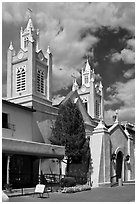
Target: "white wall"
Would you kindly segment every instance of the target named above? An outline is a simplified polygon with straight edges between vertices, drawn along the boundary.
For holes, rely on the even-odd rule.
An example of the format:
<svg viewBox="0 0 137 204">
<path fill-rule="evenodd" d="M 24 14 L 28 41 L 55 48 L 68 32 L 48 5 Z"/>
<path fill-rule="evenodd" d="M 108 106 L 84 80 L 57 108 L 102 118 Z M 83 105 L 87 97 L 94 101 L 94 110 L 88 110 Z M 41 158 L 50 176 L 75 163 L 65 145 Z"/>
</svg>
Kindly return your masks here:
<svg viewBox="0 0 137 204">
<path fill-rule="evenodd" d="M 7 113 L 9 116 L 9 123 L 11 124 L 10 126 L 14 125 L 14 130 L 10 129 L 7 129 L 3 128 L 2 133 L 3 135 L 1 136 L 6 137 L 13 139 L 17 139 L 29 141 L 32 141 L 32 112 L 19 108 L 15 106 L 12 106 L 7 104 L 3 104 L 2 107 L 2 112 Z"/>
</svg>

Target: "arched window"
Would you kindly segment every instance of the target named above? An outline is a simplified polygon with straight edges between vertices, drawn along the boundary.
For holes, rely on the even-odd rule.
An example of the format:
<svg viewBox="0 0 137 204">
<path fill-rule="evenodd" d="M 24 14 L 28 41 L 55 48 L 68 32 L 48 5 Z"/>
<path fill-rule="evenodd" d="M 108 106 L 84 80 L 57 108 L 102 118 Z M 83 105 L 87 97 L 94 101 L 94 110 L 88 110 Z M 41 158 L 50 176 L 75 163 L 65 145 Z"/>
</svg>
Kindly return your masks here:
<svg viewBox="0 0 137 204">
<path fill-rule="evenodd" d="M 26 89 L 26 65 L 19 67 L 16 69 L 16 91 L 19 92 L 27 90 Z"/>
<path fill-rule="evenodd" d="M 24 40 L 24 48 L 27 48 L 28 47 L 28 43 L 29 41 L 28 37 L 25 37 Z"/>
<path fill-rule="evenodd" d="M 100 113 L 100 105 L 97 99 L 95 104 L 96 110 L 96 116 L 99 117 Z"/>
<path fill-rule="evenodd" d="M 37 92 L 42 93 L 40 94 L 45 94 L 45 71 L 43 69 L 39 68 L 37 70 Z"/>
<path fill-rule="evenodd" d="M 86 109 L 87 112 L 88 110 L 88 99 L 87 98 L 83 98 L 83 103 Z"/>
<path fill-rule="evenodd" d="M 86 85 L 89 81 L 88 80 L 88 75 L 85 75 L 85 83 Z"/>
</svg>

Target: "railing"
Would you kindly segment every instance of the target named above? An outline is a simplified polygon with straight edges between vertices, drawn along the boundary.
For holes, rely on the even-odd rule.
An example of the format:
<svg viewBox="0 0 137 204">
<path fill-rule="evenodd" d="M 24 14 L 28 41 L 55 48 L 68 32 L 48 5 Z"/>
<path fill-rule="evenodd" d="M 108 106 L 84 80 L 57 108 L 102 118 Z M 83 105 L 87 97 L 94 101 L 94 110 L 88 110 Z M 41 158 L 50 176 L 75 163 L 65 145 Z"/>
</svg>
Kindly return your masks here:
<svg viewBox="0 0 137 204">
<path fill-rule="evenodd" d="M 48 191 L 52 192 L 55 191 L 59 191 L 61 188 L 61 184 L 62 178 L 68 177 L 72 177 L 75 178 L 77 184 L 84 184 L 86 181 L 86 177 L 76 176 L 69 175 L 51 174 L 46 174 L 36 175 L 32 177 L 32 175 L 30 174 L 12 174 L 14 173 L 10 174 L 10 184 L 12 184 L 12 188 L 15 189 L 21 189 L 21 194 L 22 196 L 25 188 L 30 188 L 34 187 L 39 183 L 44 184 L 48 190 Z"/>
<path fill-rule="evenodd" d="M 63 175 L 55 174 L 41 174 L 39 180 L 40 178 L 40 183 L 45 185 L 48 190 L 51 191 L 51 192 L 55 190 L 56 191 L 60 189 L 61 185 L 61 179 Z M 53 189 L 54 187 L 54 190 Z"/>
</svg>

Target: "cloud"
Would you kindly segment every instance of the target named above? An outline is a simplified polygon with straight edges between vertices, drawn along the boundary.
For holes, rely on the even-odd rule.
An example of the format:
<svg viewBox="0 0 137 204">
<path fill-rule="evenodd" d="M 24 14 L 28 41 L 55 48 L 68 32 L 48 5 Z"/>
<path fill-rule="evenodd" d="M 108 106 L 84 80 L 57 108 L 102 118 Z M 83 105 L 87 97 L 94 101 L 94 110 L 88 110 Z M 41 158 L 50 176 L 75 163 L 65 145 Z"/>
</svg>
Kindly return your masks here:
<svg viewBox="0 0 137 204">
<path fill-rule="evenodd" d="M 135 69 L 134 68 L 130 69 L 123 73 L 125 74 L 123 76 L 127 79 L 131 79 L 129 78 L 133 77 L 134 73 L 135 73 Z"/>
<path fill-rule="evenodd" d="M 5 2 L 1 5 L 3 5 L 3 10 L 2 17 L 4 22 L 9 24 L 20 25 L 24 24 L 24 20 L 26 15 L 27 8 L 31 8 L 33 12 L 32 13 L 32 17 L 34 22 L 40 29 L 40 42 L 42 50 L 46 51 L 48 45 L 50 45 L 53 55 L 53 61 L 54 67 L 61 67 L 66 70 L 59 76 L 57 72 L 57 69 L 53 69 L 54 81 L 54 91 L 58 89 L 58 90 L 71 84 L 70 72 L 74 70 L 77 72 L 81 69 L 84 64 L 83 58 L 89 51 L 91 47 L 98 43 L 99 39 L 92 34 L 88 34 L 87 30 L 91 30 L 92 33 L 103 26 L 108 26 L 111 28 L 118 28 L 120 27 L 125 28 L 134 34 L 135 14 L 135 5 L 133 2 L 115 3 L 107 2 L 103 3 L 93 2 L 95 3 L 81 2 L 53 2 L 55 3 L 43 2 L 39 3 L 35 2 L 18 2 L 13 3 Z M 127 48 L 122 51 L 121 53 L 114 56 L 115 61 L 122 59 L 126 63 L 133 63 L 134 58 L 134 54 L 131 50 Z M 84 31 L 86 33 L 84 38 L 81 37 L 81 33 Z M 132 42 L 130 40 L 127 45 L 132 46 Z"/>
<path fill-rule="evenodd" d="M 122 60 L 121 54 L 116 52 L 117 53 L 112 54 L 111 59 L 112 62 L 117 62 L 121 60 Z"/>
<path fill-rule="evenodd" d="M 54 92 L 57 91 L 58 91 L 63 88 L 63 89 L 67 89 L 68 87 L 68 86 L 72 85 L 73 80 L 72 75 L 74 73 L 77 79 L 78 78 L 80 77 L 80 73 L 76 70 L 73 68 L 68 69 L 68 68 L 65 67 L 53 66 L 53 88 Z"/>
<path fill-rule="evenodd" d="M 134 64 L 135 62 L 135 52 L 129 49 L 125 49 L 125 47 L 120 53 L 116 53 L 112 54 L 111 59 L 112 62 L 117 62 L 121 60 L 126 64 Z"/>
<path fill-rule="evenodd" d="M 135 122 L 135 108 L 133 107 L 122 107 L 116 111 L 118 111 L 118 117 L 120 122 L 122 122 L 127 121 L 134 124 Z M 117 112 L 111 109 L 110 109 L 106 111 L 105 112 L 105 120 L 106 124 L 111 125 L 109 124 L 113 124 L 113 117 L 115 114 Z"/>
<path fill-rule="evenodd" d="M 125 64 L 134 64 L 135 62 L 135 54 L 132 50 L 128 49 L 123 49 L 121 52 L 121 56 L 123 61 L 124 61 Z"/>
<path fill-rule="evenodd" d="M 110 57 L 112 62 L 117 62 L 121 60 L 126 64 L 135 64 L 135 40 L 136 39 L 132 38 L 128 40 L 127 40 L 126 44 L 126 48 L 122 49 L 120 52 L 116 52 L 111 55 Z"/>
<path fill-rule="evenodd" d="M 108 106 L 109 104 L 109 108 L 106 112 L 105 110 L 105 119 L 107 122 L 111 121 L 111 119 L 114 113 L 114 110 L 112 109 L 113 105 L 119 104 L 119 116 L 120 120 L 127 120 L 133 122 L 135 119 L 135 79 L 131 79 L 125 83 L 119 82 L 114 83 L 110 88 L 111 88 L 111 92 L 108 98 L 110 99 L 106 100 L 105 101 L 105 106 Z"/>
<path fill-rule="evenodd" d="M 135 51 L 135 39 L 129 39 L 127 42 L 127 48 L 129 48 L 134 51 Z"/>
<path fill-rule="evenodd" d="M 125 28 L 131 31 L 132 32 L 134 32 L 135 14 L 135 3 L 133 2 L 113 2 L 115 3 L 108 2 L 102 3 L 104 2 L 96 2 L 92 3 L 84 2 L 76 3 L 78 2 L 50 2 L 52 3 L 47 2 L 43 2 L 39 3 L 35 2 L 32 3 L 28 2 L 23 3 L 23 2 L 18 3 L 20 2 L 12 3 L 6 2 L 2 3 L 4 11 L 3 16 L 3 21 L 7 21 L 6 15 L 4 15 L 5 12 L 11 16 L 15 23 L 22 20 L 24 17 L 23 13 L 25 13 L 27 9 L 28 8 L 32 8 L 32 9 L 35 13 L 36 17 L 38 21 L 42 25 L 44 25 L 43 22 L 49 26 L 50 28 L 49 24 L 53 25 L 53 20 L 59 19 L 61 23 L 64 19 L 64 22 L 71 22 L 72 18 L 74 21 L 78 23 L 78 26 L 85 27 L 85 28 L 90 27 L 96 28 L 101 26 L 120 27 Z M 20 13 L 20 18 L 18 18 L 18 17 Z"/>
<path fill-rule="evenodd" d="M 23 12 L 24 8 L 24 4 L 20 2 L 11 2 L 13 3 L 9 2 L 7 3 L 3 2 L 2 5 L 3 12 L 2 13 L 2 20 L 6 22 L 6 23 L 13 24 L 19 24 L 24 18 Z"/>
</svg>

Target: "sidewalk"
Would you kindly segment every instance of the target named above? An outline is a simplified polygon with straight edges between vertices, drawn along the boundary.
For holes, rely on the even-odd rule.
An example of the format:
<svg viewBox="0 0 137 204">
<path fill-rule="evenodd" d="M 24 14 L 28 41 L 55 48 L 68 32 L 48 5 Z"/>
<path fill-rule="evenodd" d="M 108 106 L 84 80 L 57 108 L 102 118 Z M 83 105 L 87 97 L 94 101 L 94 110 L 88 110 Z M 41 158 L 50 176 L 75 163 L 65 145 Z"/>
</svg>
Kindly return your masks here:
<svg viewBox="0 0 137 204">
<path fill-rule="evenodd" d="M 12 189 L 12 191 L 10 192 L 6 192 L 8 191 L 3 190 L 9 197 L 13 197 L 26 195 L 30 195 L 34 193 L 35 189 L 35 187 L 31 188 L 27 188 L 19 189 Z"/>
<path fill-rule="evenodd" d="M 43 198 L 39 198 L 39 195 L 28 195 L 24 196 L 10 197 L 10 202 L 134 202 L 135 200 L 135 185 L 131 184 L 127 185 L 126 185 L 119 187 L 120 186 L 114 187 L 106 187 L 92 188 L 91 190 L 74 193 L 65 193 L 57 192 L 59 193 L 53 192 L 55 193 L 49 193 L 49 197 L 48 198 L 47 194 L 44 194 Z"/>
<path fill-rule="evenodd" d="M 19 189 L 13 189 L 12 192 L 8 192 L 4 191 L 9 197 L 14 197 L 19 196 L 30 195 L 34 194 L 35 190 L 35 187 L 31 188 L 27 188 Z M 135 181 L 127 181 L 129 182 L 124 182 L 123 186 L 130 185 L 135 185 Z M 108 187 L 104 186 L 105 187 L 101 186 L 103 187 L 97 187 L 100 188 L 114 188 L 117 186 L 112 187 L 106 186 Z M 55 193 L 56 192 L 52 192 L 48 191 L 51 193 Z M 93 187 L 92 189 L 94 189 Z"/>
</svg>

